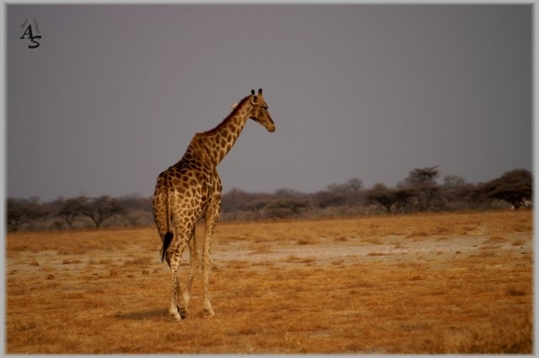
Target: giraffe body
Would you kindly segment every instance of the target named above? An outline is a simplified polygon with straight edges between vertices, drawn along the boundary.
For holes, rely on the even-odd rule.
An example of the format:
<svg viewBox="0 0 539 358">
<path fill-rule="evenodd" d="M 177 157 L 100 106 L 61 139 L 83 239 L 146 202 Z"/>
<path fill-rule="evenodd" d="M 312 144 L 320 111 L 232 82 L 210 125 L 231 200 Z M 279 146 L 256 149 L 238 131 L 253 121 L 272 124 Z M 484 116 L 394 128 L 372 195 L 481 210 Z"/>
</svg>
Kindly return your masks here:
<svg viewBox="0 0 539 358">
<path fill-rule="evenodd" d="M 271 132 L 275 131 L 275 126 L 267 109 L 267 105 L 260 89 L 257 95 L 253 90 L 251 95 L 246 97 L 233 107 L 232 112 L 216 127 L 209 131 L 195 134 L 182 159 L 158 175 L 153 201 L 153 212 L 158 232 L 163 243 L 161 255 L 170 267 L 172 294 L 169 314 L 176 320 L 186 318 L 192 284 L 199 262 L 195 232 L 195 225 L 200 219 L 205 219 L 205 228 L 202 254 L 203 290 L 203 312 L 209 316 L 214 315 L 209 296 L 210 251 L 214 228 L 220 214 L 222 185 L 216 167 L 231 149 L 249 118 L 258 122 Z M 179 277 L 179 271 L 182 253 L 189 246 L 190 262 L 189 274 L 186 287 L 182 289 Z"/>
</svg>

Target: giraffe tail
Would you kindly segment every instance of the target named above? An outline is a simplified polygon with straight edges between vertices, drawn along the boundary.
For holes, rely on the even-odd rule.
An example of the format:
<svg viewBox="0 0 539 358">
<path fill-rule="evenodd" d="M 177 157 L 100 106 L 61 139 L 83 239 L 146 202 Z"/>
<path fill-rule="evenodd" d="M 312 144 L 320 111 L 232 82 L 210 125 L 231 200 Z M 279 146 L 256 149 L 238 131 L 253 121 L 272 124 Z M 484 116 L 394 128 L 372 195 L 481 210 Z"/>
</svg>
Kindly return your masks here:
<svg viewBox="0 0 539 358">
<path fill-rule="evenodd" d="M 170 201 L 170 196 L 169 189 L 170 191 L 169 178 L 165 171 L 165 178 L 164 182 L 165 186 L 165 192 L 166 198 L 165 196 L 166 216 L 166 232 L 163 238 L 163 245 L 161 249 L 161 262 L 165 261 L 166 256 L 166 252 L 171 243 L 173 239 L 173 233 L 171 229 Z"/>
<path fill-rule="evenodd" d="M 165 259 L 167 249 L 170 245 L 173 239 L 173 233 L 169 231 L 164 235 L 163 245 L 161 249 L 161 257 L 162 263 Z"/>
</svg>

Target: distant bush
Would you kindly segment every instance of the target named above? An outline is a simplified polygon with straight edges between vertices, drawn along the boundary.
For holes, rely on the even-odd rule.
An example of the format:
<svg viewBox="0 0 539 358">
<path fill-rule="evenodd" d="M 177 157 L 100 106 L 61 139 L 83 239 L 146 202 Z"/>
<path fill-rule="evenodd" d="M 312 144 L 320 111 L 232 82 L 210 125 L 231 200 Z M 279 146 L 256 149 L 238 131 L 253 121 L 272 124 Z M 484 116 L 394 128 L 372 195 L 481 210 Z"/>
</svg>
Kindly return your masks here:
<svg viewBox="0 0 539 358">
<path fill-rule="evenodd" d="M 523 169 L 516 169 L 505 173 L 499 177 L 485 183 L 477 184 L 468 183 L 461 177 L 453 175 L 445 175 L 440 184 L 437 180 L 442 172 L 436 167 L 417 168 L 409 172 L 408 176 L 394 187 L 389 187 L 381 183 L 376 183 L 370 188 L 364 188 L 363 183 L 360 179 L 355 178 L 341 184 L 332 183 L 323 190 L 312 193 L 304 193 L 287 188 L 279 188 L 273 193 L 251 193 L 235 188 L 222 194 L 222 204 L 221 221 L 276 220 L 292 218 L 322 218 L 382 214 L 398 214 L 431 211 L 477 210 L 519 208 L 530 205 L 532 196 L 532 173 Z M 83 196 L 65 199 L 61 197 L 46 203 L 41 203 L 37 196 L 29 199 L 7 198 L 7 218 L 8 231 L 58 230 L 99 227 L 153 226 L 152 197 L 144 197 L 137 194 L 116 198 L 105 196 L 90 198 Z"/>
</svg>

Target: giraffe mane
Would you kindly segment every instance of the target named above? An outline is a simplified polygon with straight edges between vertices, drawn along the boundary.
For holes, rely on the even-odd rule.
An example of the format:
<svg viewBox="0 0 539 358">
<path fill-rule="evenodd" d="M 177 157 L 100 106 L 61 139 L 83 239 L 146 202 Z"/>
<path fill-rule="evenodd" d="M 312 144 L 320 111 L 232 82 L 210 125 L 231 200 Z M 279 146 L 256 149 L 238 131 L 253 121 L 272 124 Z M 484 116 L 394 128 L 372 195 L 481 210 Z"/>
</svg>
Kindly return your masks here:
<svg viewBox="0 0 539 358">
<path fill-rule="evenodd" d="M 238 111 L 242 106 L 251 96 L 247 96 L 244 98 L 235 106 L 234 107 L 231 112 L 226 118 L 222 120 L 220 124 L 219 124 L 214 128 L 210 130 L 204 132 L 201 134 L 212 134 L 218 131 L 224 126 L 228 119 L 236 115 Z"/>
</svg>

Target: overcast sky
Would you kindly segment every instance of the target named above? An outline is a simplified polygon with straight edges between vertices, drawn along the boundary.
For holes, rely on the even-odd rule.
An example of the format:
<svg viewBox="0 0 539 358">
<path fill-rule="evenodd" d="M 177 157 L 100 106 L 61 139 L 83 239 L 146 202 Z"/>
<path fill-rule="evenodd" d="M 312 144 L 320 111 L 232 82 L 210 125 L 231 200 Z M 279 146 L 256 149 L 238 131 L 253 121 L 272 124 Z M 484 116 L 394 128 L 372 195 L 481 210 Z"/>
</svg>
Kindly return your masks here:
<svg viewBox="0 0 539 358">
<path fill-rule="evenodd" d="M 248 191 L 272 192 L 279 187 L 314 193 L 328 185 L 359 177 L 367 188 L 378 182 L 393 186 L 415 168 L 438 165 L 443 175 L 460 175 L 470 182 L 488 181 L 514 168 L 532 169 L 532 5 L 175 5 L 7 5 L 7 197 L 40 196 L 43 200 L 80 195 L 152 195 L 157 175 L 181 158 L 193 134 L 213 128 L 230 113 L 231 105 L 261 86 L 277 129 L 272 134 L 253 121 L 249 121 L 235 146 L 219 166 L 225 192 L 235 187 Z M 28 37 L 20 39 L 30 24 L 40 46 L 34 49 Z"/>
</svg>

